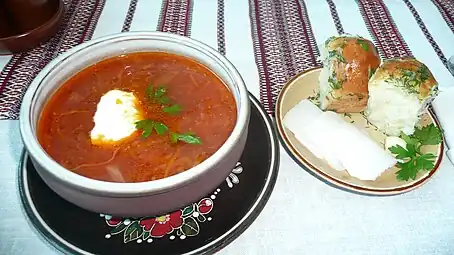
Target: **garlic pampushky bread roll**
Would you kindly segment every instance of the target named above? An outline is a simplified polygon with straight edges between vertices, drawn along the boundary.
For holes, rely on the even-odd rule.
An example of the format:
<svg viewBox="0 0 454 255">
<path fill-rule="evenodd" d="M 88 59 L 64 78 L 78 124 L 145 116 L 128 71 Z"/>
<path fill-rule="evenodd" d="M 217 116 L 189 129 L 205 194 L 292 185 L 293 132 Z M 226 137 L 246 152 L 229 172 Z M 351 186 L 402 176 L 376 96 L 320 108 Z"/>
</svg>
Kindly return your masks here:
<svg viewBox="0 0 454 255">
<path fill-rule="evenodd" d="M 369 82 L 369 96 L 368 105 L 365 113 L 368 120 L 380 130 L 388 135 L 397 136 L 402 132 L 408 135 L 412 134 L 421 114 L 425 111 L 428 106 L 438 93 L 438 84 L 428 67 L 419 61 L 413 58 L 404 58 L 402 59 L 392 59 L 384 61 L 371 78 Z"/>
<path fill-rule="evenodd" d="M 368 40 L 358 36 L 343 35 L 329 38 L 321 47 L 321 59 L 323 63 L 323 68 L 319 78 L 320 106 L 321 110 L 331 110 L 337 112 L 361 112 L 366 108 L 368 97 L 368 82 L 370 77 L 375 71 L 380 64 L 380 59 L 376 47 Z"/>
</svg>

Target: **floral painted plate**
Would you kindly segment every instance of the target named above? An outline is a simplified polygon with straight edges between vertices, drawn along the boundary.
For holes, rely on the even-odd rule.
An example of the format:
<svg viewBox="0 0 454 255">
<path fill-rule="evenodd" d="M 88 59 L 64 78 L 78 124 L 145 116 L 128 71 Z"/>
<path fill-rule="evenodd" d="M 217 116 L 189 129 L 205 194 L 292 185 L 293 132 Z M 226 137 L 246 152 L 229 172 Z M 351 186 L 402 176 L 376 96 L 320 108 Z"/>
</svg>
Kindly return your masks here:
<svg viewBox="0 0 454 255">
<path fill-rule="evenodd" d="M 137 218 L 114 218 L 108 215 L 101 215 L 84 210 L 62 199 L 47 186 L 39 176 L 24 152 L 19 173 L 19 190 L 26 214 L 39 233 L 48 241 L 64 254 L 170 254 L 211 254 L 223 248 L 236 238 L 254 221 L 265 205 L 273 189 L 277 176 L 279 160 L 278 144 L 274 128 L 270 119 L 255 98 L 251 95 L 251 115 L 248 140 L 242 157 L 224 183 L 204 198 L 179 210 L 166 215 Z"/>
<path fill-rule="evenodd" d="M 364 181 L 356 178 L 349 175 L 347 171 L 338 171 L 332 168 L 324 161 L 319 159 L 313 154 L 296 139 L 292 132 L 285 127 L 283 123 L 283 119 L 287 112 L 303 99 L 308 99 L 316 103 L 318 96 L 318 79 L 322 68 L 313 68 L 298 75 L 289 81 L 282 89 L 278 97 L 276 104 L 276 122 L 278 133 L 284 147 L 293 159 L 311 174 L 328 184 L 338 188 L 356 193 L 370 195 L 394 195 L 404 193 L 419 187 L 428 181 L 437 170 L 443 156 L 443 142 L 437 145 L 424 146 L 420 149 L 425 153 L 431 153 L 436 155 L 433 169 L 429 171 L 420 171 L 414 180 L 403 181 L 397 180 L 396 173 L 399 169 L 395 166 L 387 170 L 379 177 L 374 181 Z M 374 141 L 383 146 L 386 136 L 369 123 L 362 114 L 359 113 L 343 114 L 344 119 L 369 135 Z M 439 125 L 432 111 L 428 110 L 421 117 L 419 125 L 424 126 L 433 123 L 437 126 Z"/>
</svg>

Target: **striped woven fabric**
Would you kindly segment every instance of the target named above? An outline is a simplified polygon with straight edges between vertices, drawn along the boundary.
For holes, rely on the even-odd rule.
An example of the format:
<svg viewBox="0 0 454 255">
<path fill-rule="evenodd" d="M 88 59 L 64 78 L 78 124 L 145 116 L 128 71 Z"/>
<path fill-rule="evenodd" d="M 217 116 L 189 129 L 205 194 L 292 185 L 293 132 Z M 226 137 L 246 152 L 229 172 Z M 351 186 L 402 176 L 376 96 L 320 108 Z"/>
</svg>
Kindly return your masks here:
<svg viewBox="0 0 454 255">
<path fill-rule="evenodd" d="M 164 0 L 160 1 L 140 0 L 115 1 L 111 0 L 65 0 L 67 8 L 63 23 L 59 31 L 51 40 L 28 52 L 0 57 L 0 119 L 17 119 L 22 97 L 30 83 L 43 67 L 59 54 L 78 44 L 97 37 L 114 33 L 133 31 L 148 31 L 155 30 L 188 36 L 206 43 L 225 55 L 239 70 L 246 82 L 250 91 L 259 98 L 267 111 L 273 113 L 276 98 L 281 88 L 291 77 L 304 70 L 320 65 L 318 45 L 331 35 L 344 33 L 357 34 L 372 40 L 376 45 L 382 58 L 390 58 L 412 56 L 427 64 L 439 82 L 441 88 L 454 85 L 454 79 L 447 70 L 447 58 L 454 54 L 454 1 L 450 0 L 413 1 L 407 0 L 256 0 L 243 1 L 205 0 Z"/>
</svg>

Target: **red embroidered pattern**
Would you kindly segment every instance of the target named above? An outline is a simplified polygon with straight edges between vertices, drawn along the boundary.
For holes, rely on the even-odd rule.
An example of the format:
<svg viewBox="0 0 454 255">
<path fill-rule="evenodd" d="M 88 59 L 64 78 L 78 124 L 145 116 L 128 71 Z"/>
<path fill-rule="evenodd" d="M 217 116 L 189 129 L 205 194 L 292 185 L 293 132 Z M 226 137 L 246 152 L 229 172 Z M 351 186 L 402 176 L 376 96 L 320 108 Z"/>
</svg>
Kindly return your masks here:
<svg viewBox="0 0 454 255">
<path fill-rule="evenodd" d="M 368 29 L 374 40 L 374 42 L 379 51 L 380 55 L 385 59 L 402 57 L 407 56 L 413 56 L 407 44 L 403 39 L 394 22 L 387 8 L 381 0 L 356 0 L 360 11 Z"/>
<path fill-rule="evenodd" d="M 338 15 L 335 3 L 334 4 L 333 0 L 326 0 L 329 6 L 332 18 L 335 24 L 338 34 L 344 34 L 344 30 L 341 22 Z"/>
<path fill-rule="evenodd" d="M 130 28 L 135 12 L 137 5 L 138 0 L 131 0 L 130 5 L 129 5 L 127 14 L 123 25 L 121 33 L 122 32 L 126 32 L 130 30 Z"/>
<path fill-rule="evenodd" d="M 218 50 L 221 54 L 225 55 L 226 54 L 225 41 L 225 31 L 224 22 L 224 0 L 218 0 L 217 19 L 217 34 Z"/>
<path fill-rule="evenodd" d="M 294 0 L 285 1 L 275 0 L 249 0 L 252 35 L 255 50 L 255 57 L 260 79 L 260 98 L 263 105 L 269 114 L 273 113 L 276 99 L 283 85 L 292 77 L 298 73 L 307 69 L 320 65 L 317 59 L 319 53 L 310 23 L 304 1 Z"/>
<path fill-rule="evenodd" d="M 411 12 L 420 28 L 429 42 L 436 53 L 447 69 L 448 67 L 448 61 L 447 59 L 438 45 L 435 41 L 425 25 L 418 13 L 411 2 L 407 0 L 403 0 Z"/>
<path fill-rule="evenodd" d="M 66 10 L 61 27 L 57 34 L 47 42 L 27 52 L 15 54 L 7 64 L 0 74 L 0 119 L 18 119 L 21 101 L 24 94 L 29 85 L 42 68 L 54 58 L 61 53 L 81 43 L 91 39 L 93 32 L 104 6 L 105 0 L 65 0 Z"/>
<path fill-rule="evenodd" d="M 165 32 L 169 32 L 185 36 L 189 36 L 190 32 L 192 16 L 193 2 L 192 0 L 163 0 L 162 7 L 157 29 L 158 31 Z"/>
<path fill-rule="evenodd" d="M 431 0 L 438 9 L 445 21 L 452 31 L 454 34 L 454 1 L 450 0 Z"/>
</svg>

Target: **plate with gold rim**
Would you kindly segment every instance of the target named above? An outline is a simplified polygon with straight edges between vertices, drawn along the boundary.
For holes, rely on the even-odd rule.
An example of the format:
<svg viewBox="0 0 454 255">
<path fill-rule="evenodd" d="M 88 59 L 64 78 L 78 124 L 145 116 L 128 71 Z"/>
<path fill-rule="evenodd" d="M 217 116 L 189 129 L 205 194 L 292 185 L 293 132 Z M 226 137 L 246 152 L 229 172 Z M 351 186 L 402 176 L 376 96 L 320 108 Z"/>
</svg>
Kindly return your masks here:
<svg viewBox="0 0 454 255">
<path fill-rule="evenodd" d="M 316 100 L 318 92 L 318 81 L 321 68 L 313 68 L 299 74 L 290 80 L 282 89 L 277 99 L 275 113 L 277 129 L 279 137 L 283 146 L 293 159 L 295 161 L 311 174 L 329 185 L 351 192 L 369 195 L 394 195 L 404 193 L 419 187 L 426 183 L 436 172 L 442 160 L 444 148 L 443 142 L 437 145 L 423 146 L 421 150 L 424 153 L 433 153 L 436 157 L 433 169 L 428 171 L 419 171 L 414 180 L 401 181 L 396 178 L 396 173 L 399 169 L 395 166 L 387 170 L 374 181 L 364 181 L 351 176 L 345 171 L 338 171 L 332 168 L 325 162 L 318 158 L 297 140 L 291 131 L 284 126 L 283 121 L 285 114 L 303 99 Z M 344 119 L 364 131 L 376 142 L 384 146 L 385 135 L 379 131 L 367 121 L 363 114 L 359 113 L 352 113 L 350 114 L 342 114 Z M 423 126 L 433 123 L 435 126 L 440 127 L 432 110 L 428 109 L 421 117 L 418 125 Z"/>
</svg>

